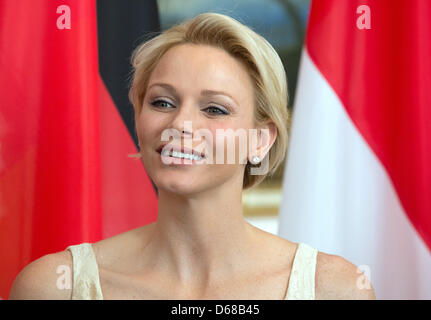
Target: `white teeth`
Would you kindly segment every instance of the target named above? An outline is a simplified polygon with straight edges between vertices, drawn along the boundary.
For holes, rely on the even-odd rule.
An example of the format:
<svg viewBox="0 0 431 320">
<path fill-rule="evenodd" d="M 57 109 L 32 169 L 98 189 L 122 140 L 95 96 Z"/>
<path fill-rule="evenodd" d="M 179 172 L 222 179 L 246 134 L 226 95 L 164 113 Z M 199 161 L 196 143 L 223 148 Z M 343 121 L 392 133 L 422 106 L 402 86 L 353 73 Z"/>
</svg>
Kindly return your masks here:
<svg viewBox="0 0 431 320">
<path fill-rule="evenodd" d="M 166 156 L 170 156 L 179 158 L 183 158 L 195 160 L 197 161 L 202 159 L 202 157 L 191 154 L 184 153 L 175 151 L 172 152 L 168 150 L 166 150 L 162 152 L 162 155 Z"/>
</svg>

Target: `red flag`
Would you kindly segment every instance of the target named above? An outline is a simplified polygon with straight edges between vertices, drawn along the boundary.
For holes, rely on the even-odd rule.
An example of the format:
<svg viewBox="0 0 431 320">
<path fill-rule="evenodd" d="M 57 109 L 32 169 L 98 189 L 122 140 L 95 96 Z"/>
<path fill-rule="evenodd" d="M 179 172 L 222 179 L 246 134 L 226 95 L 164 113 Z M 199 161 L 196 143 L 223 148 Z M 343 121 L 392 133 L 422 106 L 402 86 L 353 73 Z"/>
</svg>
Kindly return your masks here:
<svg viewBox="0 0 431 320">
<path fill-rule="evenodd" d="M 41 0 L 36 6 L 29 1 L 1 1 L 0 6 L 0 264 L 0 297 L 7 298 L 14 278 L 25 265 L 45 254 L 64 250 L 67 246 L 83 242 L 95 242 L 107 237 L 151 222 L 156 219 L 157 201 L 156 192 L 140 160 L 132 159 L 126 155 L 138 152 L 131 131 L 131 124 L 123 120 L 124 112 L 131 112 L 132 107 L 121 103 L 128 92 L 115 90 L 116 82 L 106 84 L 110 74 L 103 71 L 107 64 L 99 62 L 100 57 L 109 58 L 109 53 L 100 52 L 102 40 L 107 37 L 99 35 L 108 21 L 98 18 L 97 10 L 107 10 L 106 5 L 114 5 L 111 1 L 99 4 L 94 1 L 69 0 L 62 4 L 47 0 Z M 134 33 L 130 29 L 122 31 L 136 35 L 143 30 L 137 21 Z M 116 45 L 131 52 L 130 42 L 126 47 L 117 42 Z M 117 6 L 136 11 L 132 7 L 117 2 Z M 118 57 L 122 60 L 128 61 L 126 57 Z M 129 20 L 129 28 L 134 27 Z M 126 87 L 127 82 L 119 84 Z"/>
</svg>

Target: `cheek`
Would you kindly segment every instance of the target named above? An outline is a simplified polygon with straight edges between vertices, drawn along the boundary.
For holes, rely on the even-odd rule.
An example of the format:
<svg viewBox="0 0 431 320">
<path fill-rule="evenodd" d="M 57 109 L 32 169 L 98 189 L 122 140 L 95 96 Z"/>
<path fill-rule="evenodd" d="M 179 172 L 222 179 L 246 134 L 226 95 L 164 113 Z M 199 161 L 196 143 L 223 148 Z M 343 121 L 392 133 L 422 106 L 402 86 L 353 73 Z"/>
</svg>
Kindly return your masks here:
<svg viewBox="0 0 431 320">
<path fill-rule="evenodd" d="M 143 109 L 140 114 L 136 121 L 136 127 L 137 135 L 142 144 L 145 145 L 147 141 L 154 143 L 154 139 L 153 135 L 158 131 L 161 124 L 160 118 L 159 118 L 153 113 L 147 111 L 147 110 Z"/>
<path fill-rule="evenodd" d="M 139 148 L 140 150 L 144 150 L 144 148 L 149 146 L 152 147 L 151 143 L 154 143 L 154 138 L 152 142 L 151 136 L 151 132 L 155 132 L 153 131 L 157 129 L 152 127 L 155 125 L 152 121 L 141 114 L 137 120 L 136 118 L 136 134 L 138 138 Z"/>
<path fill-rule="evenodd" d="M 214 139 L 213 151 L 214 157 L 214 161 L 220 161 L 223 159 L 224 163 L 234 164 L 234 161 L 237 165 L 242 160 L 241 164 L 246 164 L 246 160 L 248 151 L 249 137 L 249 126 L 245 123 L 238 124 L 237 122 L 231 125 L 221 126 L 211 129 Z M 218 154 L 218 158 L 216 158 L 216 154 Z M 220 130 L 217 134 L 217 129 Z"/>
</svg>

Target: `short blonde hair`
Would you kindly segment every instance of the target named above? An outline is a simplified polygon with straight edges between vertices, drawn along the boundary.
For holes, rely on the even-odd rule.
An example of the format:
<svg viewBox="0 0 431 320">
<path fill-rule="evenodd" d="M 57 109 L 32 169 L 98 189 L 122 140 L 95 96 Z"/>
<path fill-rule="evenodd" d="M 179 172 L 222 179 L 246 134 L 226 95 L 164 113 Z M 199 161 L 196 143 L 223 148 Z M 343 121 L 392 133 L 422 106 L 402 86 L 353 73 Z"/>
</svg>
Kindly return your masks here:
<svg viewBox="0 0 431 320">
<path fill-rule="evenodd" d="M 277 137 L 266 157 L 269 157 L 269 167 L 266 175 L 251 175 L 250 170 L 252 166 L 260 166 L 247 162 L 245 170 L 243 184 L 243 189 L 255 187 L 264 180 L 266 176 L 272 176 L 283 161 L 287 152 L 289 112 L 287 107 L 288 101 L 287 81 L 285 71 L 280 58 L 269 42 L 249 28 L 233 18 L 222 14 L 214 13 L 202 13 L 191 19 L 187 20 L 168 29 L 149 40 L 139 45 L 134 51 L 131 58 L 133 72 L 129 94 L 129 99 L 133 106 L 135 114 L 140 115 L 150 76 L 163 54 L 176 45 L 188 43 L 208 45 L 223 49 L 245 65 L 254 85 L 255 91 L 254 121 L 258 126 L 272 121 L 277 129 Z"/>
</svg>

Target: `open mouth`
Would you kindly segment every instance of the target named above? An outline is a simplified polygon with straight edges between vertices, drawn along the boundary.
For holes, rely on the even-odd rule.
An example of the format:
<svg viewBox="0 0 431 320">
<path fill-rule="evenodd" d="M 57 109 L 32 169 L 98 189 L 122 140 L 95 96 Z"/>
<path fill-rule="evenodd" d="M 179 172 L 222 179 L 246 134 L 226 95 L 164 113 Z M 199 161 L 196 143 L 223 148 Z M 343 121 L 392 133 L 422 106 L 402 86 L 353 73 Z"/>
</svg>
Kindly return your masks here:
<svg viewBox="0 0 431 320">
<path fill-rule="evenodd" d="M 165 157 L 167 157 L 183 159 L 199 161 L 206 158 L 204 153 L 201 153 L 191 149 L 183 147 L 175 146 L 164 144 L 162 144 L 157 150 L 158 153 Z M 167 146 L 166 148 L 164 147 Z"/>
<path fill-rule="evenodd" d="M 180 159 L 192 160 L 197 161 L 203 160 L 204 158 L 198 155 L 185 153 L 175 151 L 171 151 L 167 150 L 166 151 L 162 151 L 160 154 L 165 157 L 175 158 Z"/>
</svg>

